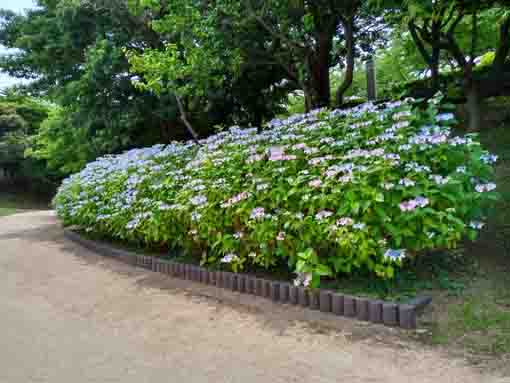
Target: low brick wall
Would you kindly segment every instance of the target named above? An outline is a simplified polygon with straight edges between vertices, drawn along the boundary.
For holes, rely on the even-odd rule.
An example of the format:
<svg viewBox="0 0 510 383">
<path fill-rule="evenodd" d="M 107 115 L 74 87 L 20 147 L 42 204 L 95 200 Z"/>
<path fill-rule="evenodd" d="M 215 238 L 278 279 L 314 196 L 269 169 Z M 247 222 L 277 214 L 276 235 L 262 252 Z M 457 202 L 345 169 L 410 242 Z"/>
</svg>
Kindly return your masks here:
<svg viewBox="0 0 510 383">
<path fill-rule="evenodd" d="M 403 304 L 346 295 L 338 292 L 320 289 L 310 289 L 303 287 L 297 287 L 287 282 L 268 280 L 249 275 L 222 271 L 212 271 L 202 267 L 162 259 L 117 248 L 105 243 L 90 240 L 71 230 L 64 229 L 65 237 L 101 255 L 116 258 L 129 264 L 178 278 L 231 290 L 244 294 L 249 294 L 269 299 L 275 302 L 286 304 L 298 305 L 306 309 L 315 310 L 340 316 L 392 326 L 396 326 L 406 329 L 414 329 L 417 325 L 417 317 L 432 300 L 428 297 L 420 297 Z"/>
</svg>

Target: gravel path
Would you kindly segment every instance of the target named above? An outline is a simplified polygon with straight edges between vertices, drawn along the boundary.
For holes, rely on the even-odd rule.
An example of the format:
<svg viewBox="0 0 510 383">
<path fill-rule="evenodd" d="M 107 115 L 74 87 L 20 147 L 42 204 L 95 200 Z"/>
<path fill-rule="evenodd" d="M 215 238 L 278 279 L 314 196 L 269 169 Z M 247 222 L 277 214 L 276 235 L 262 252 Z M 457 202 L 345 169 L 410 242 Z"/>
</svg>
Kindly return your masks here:
<svg viewBox="0 0 510 383">
<path fill-rule="evenodd" d="M 193 286 L 173 281 L 169 278 L 99 257 L 65 240 L 53 214 L 49 212 L 34 212 L 0 218 L 0 383 L 49 382 L 53 383 L 208 382 L 307 382 L 411 382 L 460 382 L 506 382 L 510 380 L 483 375 L 459 360 L 448 359 L 439 351 L 426 349 L 410 344 L 383 343 L 378 335 L 359 339 L 352 336 L 356 323 L 345 319 L 339 329 L 322 330 L 306 321 L 296 321 L 282 314 L 292 309 L 244 309 L 193 293 Z M 376 326 L 365 325 L 365 330 L 380 335 Z"/>
</svg>

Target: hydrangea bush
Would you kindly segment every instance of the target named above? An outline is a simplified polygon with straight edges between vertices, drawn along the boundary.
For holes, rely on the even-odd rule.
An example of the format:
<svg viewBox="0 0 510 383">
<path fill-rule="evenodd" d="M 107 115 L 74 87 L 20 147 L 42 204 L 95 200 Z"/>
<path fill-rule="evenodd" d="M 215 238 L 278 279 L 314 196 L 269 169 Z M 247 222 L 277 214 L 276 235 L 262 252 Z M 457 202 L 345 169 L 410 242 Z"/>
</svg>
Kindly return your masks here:
<svg viewBox="0 0 510 383">
<path fill-rule="evenodd" d="M 440 95 L 423 106 L 408 100 L 376 105 L 369 103 L 347 110 L 319 110 L 281 120 L 274 120 L 263 130 L 234 127 L 196 143 L 190 142 L 155 146 L 100 158 L 63 182 L 55 199 L 56 208 L 65 225 L 78 225 L 86 230 L 122 240 L 181 249 L 201 255 L 203 264 L 222 264 L 235 271 L 257 266 L 267 268 L 285 264 L 298 275 L 296 283 L 318 285 L 322 276 L 333 276 L 364 268 L 383 278 L 391 278 L 404 259 L 426 254 L 426 250 L 454 247 L 466 237 L 475 240 L 487 202 L 497 198 L 491 165 L 497 159 L 481 148 L 474 135 L 454 137 L 450 128 L 455 122 L 453 114 L 440 112 Z"/>
</svg>

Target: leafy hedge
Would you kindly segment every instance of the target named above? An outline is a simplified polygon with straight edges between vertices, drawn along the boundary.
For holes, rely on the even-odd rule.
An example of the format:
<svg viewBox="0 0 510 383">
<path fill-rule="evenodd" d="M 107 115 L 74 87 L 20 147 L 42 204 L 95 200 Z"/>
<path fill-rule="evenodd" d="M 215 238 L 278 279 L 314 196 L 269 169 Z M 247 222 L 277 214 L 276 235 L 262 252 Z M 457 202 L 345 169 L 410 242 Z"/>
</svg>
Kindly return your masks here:
<svg viewBox="0 0 510 383">
<path fill-rule="evenodd" d="M 201 141 L 200 145 L 190 142 L 132 150 L 120 155 L 102 157 L 65 181 L 55 198 L 56 210 L 66 225 L 79 225 L 85 229 L 114 238 L 152 245 L 174 247 L 201 254 L 203 264 L 222 264 L 235 271 L 256 266 L 270 268 L 283 263 L 298 274 L 297 283 L 318 285 L 321 276 L 331 276 L 363 268 L 390 279 L 406 257 L 415 257 L 431 249 L 455 247 L 466 236 L 474 240 L 482 225 L 483 209 L 487 202 L 497 198 L 491 164 L 497 159 L 481 148 L 474 135 L 453 138 L 450 127 L 455 121 L 453 114 L 439 111 L 441 97 L 437 96 L 424 106 L 415 105 L 412 100 L 377 105 L 368 103 L 349 110 L 317 111 L 271 122 L 265 130 L 232 128 Z"/>
</svg>

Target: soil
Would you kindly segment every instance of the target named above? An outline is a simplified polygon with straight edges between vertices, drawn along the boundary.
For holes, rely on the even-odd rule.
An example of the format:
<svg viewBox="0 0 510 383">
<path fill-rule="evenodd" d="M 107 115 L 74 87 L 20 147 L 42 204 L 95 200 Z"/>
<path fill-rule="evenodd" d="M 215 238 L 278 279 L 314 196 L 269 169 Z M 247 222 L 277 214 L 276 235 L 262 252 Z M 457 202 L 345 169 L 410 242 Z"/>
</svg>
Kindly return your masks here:
<svg viewBox="0 0 510 383">
<path fill-rule="evenodd" d="M 43 211 L 0 217 L 0 381 L 12 383 L 23 382 L 192 382 L 383 382 L 510 382 L 493 371 L 476 369 L 462 358 L 453 357 L 442 349 L 429 347 L 414 341 L 403 331 L 320 314 L 263 300 L 249 303 L 242 295 L 171 278 L 98 256 L 63 238 L 63 232 L 52 212 Z"/>
</svg>

